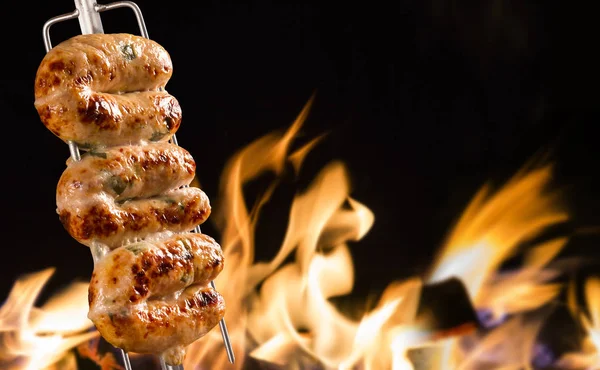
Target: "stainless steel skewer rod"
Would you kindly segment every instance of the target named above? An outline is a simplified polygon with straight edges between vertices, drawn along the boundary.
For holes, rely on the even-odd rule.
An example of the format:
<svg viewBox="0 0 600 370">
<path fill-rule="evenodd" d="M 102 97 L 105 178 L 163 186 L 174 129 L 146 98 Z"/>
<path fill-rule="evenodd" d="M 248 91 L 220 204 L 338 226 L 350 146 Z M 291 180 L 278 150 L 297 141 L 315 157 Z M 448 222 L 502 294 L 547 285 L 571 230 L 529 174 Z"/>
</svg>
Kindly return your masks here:
<svg viewBox="0 0 600 370">
<path fill-rule="evenodd" d="M 142 37 L 149 38 L 148 33 L 141 10 L 135 2 L 131 1 L 119 1 L 103 5 L 98 3 L 94 0 L 74 0 L 75 4 L 76 10 L 72 12 L 54 17 L 48 20 L 43 26 L 43 39 L 46 52 L 53 48 L 50 36 L 50 27 L 55 24 L 60 22 L 77 18 L 79 22 L 82 34 L 104 33 L 100 12 L 126 7 L 131 9 L 135 14 Z M 235 362 L 235 358 L 226 324 L 223 318 L 219 324 L 229 362 L 233 364 Z M 79 161 L 81 158 L 78 146 L 72 142 L 68 142 L 69 151 L 71 156 L 74 161 Z M 124 350 L 120 349 L 123 360 L 125 370 L 133 370 L 128 355 Z M 183 370 L 183 365 L 173 366 L 166 365 L 164 359 L 160 358 L 161 368 L 164 370 Z M 100 249 L 91 251 L 95 262 L 108 251 Z M 171 142 L 178 146 L 177 139 L 173 134 Z M 201 233 L 200 226 L 196 226 L 194 232 Z M 211 281 L 211 287 L 215 289 L 214 281 Z"/>
<path fill-rule="evenodd" d="M 96 1 L 80 0 L 74 0 L 76 8 L 79 12 L 78 18 L 82 34 L 104 33 L 100 15 L 96 8 Z"/>
</svg>

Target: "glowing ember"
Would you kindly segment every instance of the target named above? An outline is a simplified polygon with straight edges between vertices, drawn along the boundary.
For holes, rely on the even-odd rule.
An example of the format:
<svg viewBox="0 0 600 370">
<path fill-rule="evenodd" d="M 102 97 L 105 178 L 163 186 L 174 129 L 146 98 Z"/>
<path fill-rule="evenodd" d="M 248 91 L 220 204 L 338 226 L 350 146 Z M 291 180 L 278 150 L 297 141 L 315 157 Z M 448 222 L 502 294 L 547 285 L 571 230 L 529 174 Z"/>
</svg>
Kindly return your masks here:
<svg viewBox="0 0 600 370">
<path fill-rule="evenodd" d="M 555 363 L 553 353 L 538 340 L 548 318 L 550 307 L 565 287 L 555 279 L 563 272 L 552 264 L 568 242 L 568 238 L 542 239 L 546 230 L 569 219 L 557 194 L 548 190 L 553 167 L 545 166 L 521 172 L 494 193 L 488 184 L 477 193 L 455 225 L 426 275 L 391 282 L 372 307 L 359 319 L 353 318 L 333 303 L 331 298 L 346 296 L 352 292 L 355 277 L 349 243 L 360 241 L 371 229 L 376 217 L 369 208 L 353 197 L 346 167 L 341 162 L 332 162 L 325 166 L 308 187 L 293 198 L 290 205 L 287 229 L 278 252 L 268 261 L 255 261 L 256 227 L 263 208 L 290 167 L 298 174 L 305 158 L 322 137 L 292 151 L 293 141 L 309 112 L 312 98 L 286 132 L 269 134 L 255 141 L 232 157 L 222 175 L 218 206 L 211 217 L 218 227 L 227 265 L 215 282 L 227 301 L 227 321 L 237 360 L 233 365 L 228 362 L 219 330 L 215 330 L 191 345 L 184 363 L 185 370 L 216 369 L 241 369 L 256 363 L 288 369 L 314 368 L 333 369 L 391 370 L 517 369 L 532 368 L 534 362 L 574 369 L 600 367 L 600 278 L 591 278 L 584 288 L 590 315 L 582 314 L 571 291 L 570 306 L 574 316 L 586 330 L 586 338 L 580 352 L 565 354 Z M 75 370 L 73 348 L 83 343 L 97 343 L 98 337 L 87 318 L 86 283 L 74 284 L 40 308 L 34 307 L 36 296 L 54 270 L 50 269 L 20 278 L 0 312 L 0 364 L 7 369 L 41 369 L 62 363 Z M 441 286 L 454 278 L 466 293 L 468 308 L 479 315 L 479 321 L 467 319 L 444 326 L 434 308 L 425 303 L 425 294 L 436 285 Z M 266 174 L 275 180 L 252 202 L 244 191 L 246 185 Z M 99 364 L 103 361 L 90 345 L 78 351 Z M 508 270 L 501 266 L 513 257 L 521 257 L 518 267 Z M 444 309 L 450 313 L 452 301 L 443 302 Z M 541 241 L 523 249 L 536 238 Z"/>
</svg>

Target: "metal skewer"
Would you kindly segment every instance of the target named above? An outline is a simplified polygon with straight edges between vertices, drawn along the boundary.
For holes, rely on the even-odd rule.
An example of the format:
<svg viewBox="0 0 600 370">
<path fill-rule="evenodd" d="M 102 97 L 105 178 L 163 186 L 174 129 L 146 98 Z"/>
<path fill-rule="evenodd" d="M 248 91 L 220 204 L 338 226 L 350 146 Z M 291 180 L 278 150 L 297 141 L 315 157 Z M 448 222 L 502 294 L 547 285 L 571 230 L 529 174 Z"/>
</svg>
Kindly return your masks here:
<svg viewBox="0 0 600 370">
<path fill-rule="evenodd" d="M 142 37 L 149 38 L 148 33 L 141 10 L 135 2 L 131 1 L 120 1 L 107 4 L 99 4 L 94 0 L 74 0 L 76 9 L 72 12 L 50 18 L 43 26 L 43 39 L 46 51 L 47 52 L 52 49 L 52 45 L 50 35 L 50 27 L 57 23 L 77 18 L 79 22 L 82 34 L 104 33 L 100 13 L 106 11 L 118 8 L 129 8 L 135 13 L 139 28 Z M 229 362 L 233 364 L 235 362 L 235 358 L 226 324 L 223 318 L 219 324 Z M 74 161 L 79 161 L 81 158 L 78 146 L 72 142 L 68 142 L 68 145 L 71 157 Z M 109 251 L 104 248 L 98 247 L 93 247 L 91 251 L 95 263 L 100 259 Z M 121 353 L 125 370 L 132 370 L 131 362 L 127 353 L 122 349 L 118 349 Z M 162 370 L 183 370 L 183 365 L 173 366 L 167 365 L 161 356 L 160 361 Z M 171 142 L 178 146 L 175 134 L 171 137 Z M 196 226 L 193 232 L 201 233 L 200 226 Z M 214 281 L 211 281 L 211 288 L 216 289 Z"/>
</svg>

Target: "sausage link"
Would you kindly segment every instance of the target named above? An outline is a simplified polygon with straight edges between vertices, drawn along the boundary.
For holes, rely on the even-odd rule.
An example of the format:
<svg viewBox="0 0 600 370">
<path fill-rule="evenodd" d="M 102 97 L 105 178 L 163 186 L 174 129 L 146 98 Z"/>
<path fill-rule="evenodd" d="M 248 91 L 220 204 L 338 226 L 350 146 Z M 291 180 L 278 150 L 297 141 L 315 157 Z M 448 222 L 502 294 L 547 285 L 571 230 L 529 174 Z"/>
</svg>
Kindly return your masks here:
<svg viewBox="0 0 600 370">
<path fill-rule="evenodd" d="M 102 194 L 90 195 L 86 202 L 75 203 L 63 202 L 64 207 L 57 209 L 61 223 L 70 235 L 80 243 L 89 247 L 96 243 L 104 244 L 113 249 L 130 242 L 146 238 L 156 233 L 175 232 L 185 232 L 190 231 L 205 221 L 211 213 L 211 208 L 208 197 L 200 188 L 189 187 L 167 191 L 160 195 L 149 198 L 128 200 L 122 203 L 115 203 L 114 199 Z"/>
<path fill-rule="evenodd" d="M 224 317 L 225 303 L 222 296 L 207 285 L 223 270 L 223 255 L 217 242 L 207 235 L 194 233 L 182 233 L 161 241 L 145 241 L 121 247 L 112 251 L 95 266 L 89 288 L 89 317 L 104 338 L 110 343 L 127 351 L 142 353 L 168 353 L 166 360 L 172 365 L 180 363 L 185 352 L 183 348 L 207 333 Z"/>
<path fill-rule="evenodd" d="M 84 154 L 79 161 L 69 160 L 67 167 L 60 178 L 57 187 L 57 205 L 59 209 L 67 207 L 67 203 L 71 203 L 71 207 L 88 200 L 90 196 L 103 193 L 111 197 L 118 203 L 128 199 L 149 197 L 161 194 L 166 191 L 190 184 L 194 177 L 196 166 L 194 159 L 188 151 L 176 145 L 168 143 L 156 143 L 151 145 L 122 146 L 109 148 L 100 152 L 89 152 Z"/>
<path fill-rule="evenodd" d="M 131 34 L 90 34 L 75 36 L 57 45 L 46 54 L 37 70 L 34 89 L 35 97 L 34 104 L 43 123 L 49 130 L 64 141 L 75 141 L 83 150 L 101 146 L 110 146 L 139 143 L 146 141 L 167 141 L 179 128 L 181 121 L 181 108 L 177 100 L 163 90 L 172 75 L 172 62 L 166 50 L 155 41 Z"/>
</svg>

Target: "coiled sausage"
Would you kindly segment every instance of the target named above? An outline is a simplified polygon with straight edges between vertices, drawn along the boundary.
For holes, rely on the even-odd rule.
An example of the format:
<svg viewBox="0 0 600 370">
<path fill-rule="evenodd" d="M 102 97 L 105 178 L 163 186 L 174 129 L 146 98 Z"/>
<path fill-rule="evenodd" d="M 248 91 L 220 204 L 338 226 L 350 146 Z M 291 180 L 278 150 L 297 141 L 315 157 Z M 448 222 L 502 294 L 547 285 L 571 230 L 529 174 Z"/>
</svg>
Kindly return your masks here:
<svg viewBox="0 0 600 370">
<path fill-rule="evenodd" d="M 185 352 L 184 348 L 211 330 L 224 317 L 225 305 L 223 297 L 208 285 L 223 269 L 223 257 L 220 247 L 214 239 L 206 235 L 197 233 L 182 233 L 161 241 L 144 241 L 121 247 L 110 252 L 94 268 L 89 289 L 89 317 L 101 334 L 108 342 L 127 351 L 142 353 L 162 353 L 168 364 L 175 365 L 181 363 Z"/>
<path fill-rule="evenodd" d="M 139 143 L 146 141 L 155 142 L 168 140 L 179 128 L 181 121 L 181 109 L 178 101 L 164 90 L 172 74 L 172 62 L 166 50 L 156 42 L 138 35 L 122 34 L 94 34 L 78 35 L 60 43 L 46 54 L 37 70 L 34 89 L 35 97 L 34 104 L 43 123 L 49 130 L 64 141 L 74 141 L 81 149 Z"/>
<path fill-rule="evenodd" d="M 44 125 L 64 142 L 73 142 L 86 151 L 78 161 L 69 160 L 57 186 L 56 201 L 60 221 L 71 236 L 80 243 L 92 247 L 104 245 L 113 250 L 106 254 L 94 252 L 97 258 L 89 289 L 89 317 L 103 337 L 112 344 L 127 351 L 160 354 L 169 365 L 182 363 L 187 346 L 210 331 L 224 317 L 225 307 L 223 297 L 208 284 L 223 269 L 223 256 L 219 246 L 210 236 L 189 232 L 209 217 L 211 209 L 208 197 L 198 188 L 188 187 L 195 174 L 196 164 L 188 152 L 168 142 L 181 124 L 181 109 L 177 100 L 164 90 L 172 74 L 170 55 L 155 41 L 129 34 L 91 34 L 75 36 L 59 44 L 47 53 L 37 71 L 35 82 L 35 106 Z"/>
<path fill-rule="evenodd" d="M 96 242 L 115 248 L 127 242 L 133 242 L 153 234 L 169 231 L 174 232 L 185 232 L 204 222 L 210 216 L 211 208 L 207 195 L 200 189 L 192 187 L 180 188 L 192 182 L 195 172 L 195 163 L 190 153 L 178 146 L 168 143 L 156 143 L 149 145 L 121 146 L 108 148 L 101 152 L 89 152 L 83 155 L 80 161 L 68 161 L 68 165 L 58 182 L 56 194 L 57 211 L 61 222 L 70 235 L 80 243 L 89 246 Z"/>
</svg>

